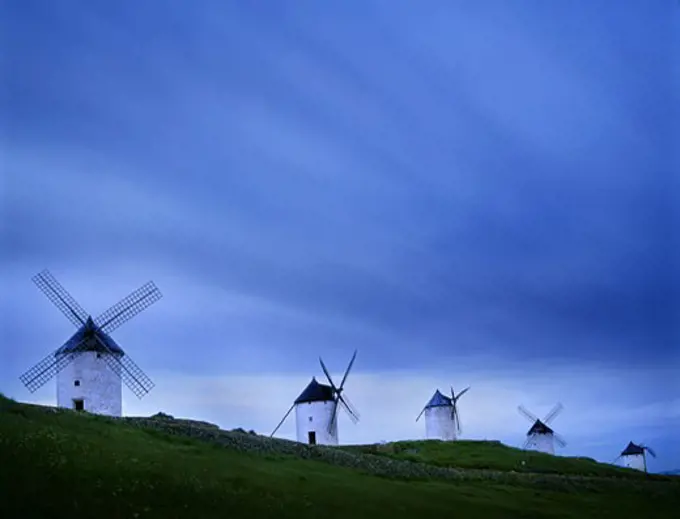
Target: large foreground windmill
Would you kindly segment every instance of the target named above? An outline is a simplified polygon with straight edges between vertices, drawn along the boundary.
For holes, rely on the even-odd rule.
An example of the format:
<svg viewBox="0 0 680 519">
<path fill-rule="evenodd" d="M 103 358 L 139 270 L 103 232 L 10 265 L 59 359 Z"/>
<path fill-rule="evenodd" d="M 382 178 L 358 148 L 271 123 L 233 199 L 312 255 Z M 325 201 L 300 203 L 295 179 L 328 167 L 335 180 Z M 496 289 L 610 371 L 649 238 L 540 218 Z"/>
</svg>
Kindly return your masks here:
<svg viewBox="0 0 680 519">
<path fill-rule="evenodd" d="M 423 414 L 425 415 L 426 439 L 437 439 L 447 441 L 452 441 L 456 440 L 461 431 L 459 414 L 457 406 L 457 402 L 471 387 L 467 387 L 456 396 L 452 386 L 451 389 L 451 397 L 445 396 L 437 389 L 433 396 L 426 405 L 416 419 L 416 423 Z"/>
<path fill-rule="evenodd" d="M 523 447 L 525 449 L 530 449 L 551 454 L 555 453 L 554 443 L 556 442 L 562 447 L 566 446 L 566 442 L 547 425 L 563 410 L 563 404 L 559 403 L 545 416 L 544 420 L 540 420 L 522 406 L 518 407 L 519 412 L 534 423 L 527 433 L 527 439 Z"/>
<path fill-rule="evenodd" d="M 33 281 L 66 317 L 76 326 L 77 330 L 66 343 L 22 375 L 20 379 L 32 393 L 57 374 L 57 406 L 115 416 L 122 416 L 122 380 L 137 397 L 141 398 L 153 388 L 153 383 L 108 334 L 161 298 L 161 293 L 152 282 L 147 283 L 94 319 L 85 311 L 46 269 L 45 270 L 34 276 Z"/>
<path fill-rule="evenodd" d="M 295 401 L 271 434 L 273 437 L 294 408 L 296 411 L 296 421 L 297 441 L 302 443 L 328 445 L 338 445 L 337 411 L 339 403 L 354 423 L 358 423 L 359 417 L 358 412 L 343 393 L 344 386 L 357 354 L 355 350 L 339 386 L 335 385 L 322 359 L 318 358 L 329 385 L 319 383 L 314 376 L 312 380 Z"/>
<path fill-rule="evenodd" d="M 640 444 L 640 445 L 630 442 L 615 461 L 621 460 L 624 467 L 635 469 L 647 472 L 646 453 L 648 452 L 652 457 L 656 457 L 655 452 L 647 446 Z"/>
</svg>

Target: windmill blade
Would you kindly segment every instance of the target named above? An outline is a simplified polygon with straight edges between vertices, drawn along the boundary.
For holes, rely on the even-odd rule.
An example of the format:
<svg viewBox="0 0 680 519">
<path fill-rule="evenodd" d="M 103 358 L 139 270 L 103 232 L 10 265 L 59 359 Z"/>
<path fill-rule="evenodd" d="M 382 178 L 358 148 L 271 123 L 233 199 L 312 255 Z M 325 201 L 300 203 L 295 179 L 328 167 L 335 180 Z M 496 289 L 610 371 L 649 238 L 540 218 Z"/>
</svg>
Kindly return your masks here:
<svg viewBox="0 0 680 519">
<path fill-rule="evenodd" d="M 618 462 L 621 457 L 621 455 L 620 455 L 616 457 L 610 464 L 614 465 Z"/>
<path fill-rule="evenodd" d="M 552 410 L 548 413 L 543 421 L 543 423 L 547 425 L 548 424 L 562 411 L 563 407 L 562 403 L 557 403 Z"/>
<path fill-rule="evenodd" d="M 359 422 L 360 416 L 358 412 L 350 402 L 348 402 L 343 396 L 338 398 L 338 400 L 344 409 L 350 417 L 354 423 Z"/>
<path fill-rule="evenodd" d="M 518 408 L 519 412 L 529 419 L 530 421 L 534 422 L 538 420 L 538 418 L 532 414 L 522 406 L 520 405 Z"/>
<path fill-rule="evenodd" d="M 529 437 L 524 443 L 522 447 L 522 449 L 526 449 L 529 445 L 531 441 L 531 437 Z"/>
<path fill-rule="evenodd" d="M 427 408 L 428 407 L 424 407 L 417 417 L 416 419 L 416 423 L 419 419 L 423 414 Z"/>
<path fill-rule="evenodd" d="M 344 386 L 345 382 L 350 371 L 356 358 L 358 351 L 359 350 L 355 350 L 353 355 L 342 379 L 340 386 L 339 387 L 341 391 Z"/>
<path fill-rule="evenodd" d="M 43 270 L 31 279 L 37 286 L 58 309 L 78 328 L 85 324 L 88 314 L 52 275 L 48 270 Z"/>
<path fill-rule="evenodd" d="M 644 449 L 652 455 L 652 457 L 656 458 L 656 454 L 655 453 L 650 447 L 644 446 L 643 447 Z"/>
<path fill-rule="evenodd" d="M 347 403 L 342 396 L 338 399 L 342 406 L 343 408 L 346 412 L 352 421 L 352 422 L 356 424 L 359 420 L 359 416 L 349 407 Z"/>
<path fill-rule="evenodd" d="M 340 401 L 340 404 L 341 402 L 343 408 L 352 422 L 355 424 L 358 423 L 359 419 L 358 417 L 353 414 L 353 413 L 347 406 L 344 402 Z"/>
<path fill-rule="evenodd" d="M 285 421 L 295 406 L 295 404 L 293 404 L 273 431 L 270 436 L 271 438 L 275 434 Z"/>
<path fill-rule="evenodd" d="M 95 319 L 95 324 L 104 332 L 108 334 L 154 303 L 161 299 L 162 294 L 152 281 L 150 281 L 114 305 Z"/>
<path fill-rule="evenodd" d="M 360 414 L 357 409 L 344 392 L 343 393 L 339 398 L 342 402 L 348 409 L 357 419 L 357 421 L 360 417 Z"/>
<path fill-rule="evenodd" d="M 468 386 L 468 387 L 461 391 L 458 395 L 453 398 L 455 401 L 459 400 L 470 388 L 470 386 Z M 452 395 L 453 397 L 453 387 L 451 387 Z"/>
<path fill-rule="evenodd" d="M 460 434 L 461 430 L 460 420 L 459 416 L 458 411 L 455 405 L 454 406 L 452 413 L 452 417 L 454 422 L 454 427 L 455 427 L 458 434 Z"/>
<path fill-rule="evenodd" d="M 336 398 L 335 403 L 335 405 L 332 413 L 330 422 L 329 423 L 328 430 L 329 434 L 333 434 L 337 418 L 338 401 Z"/>
<path fill-rule="evenodd" d="M 55 356 L 56 350 L 42 360 L 19 377 L 21 381 L 31 393 L 33 393 L 51 379 L 74 359 L 74 354 L 61 355 L 58 358 Z M 75 353 L 86 346 L 88 340 L 84 338 L 72 351 Z"/>
<path fill-rule="evenodd" d="M 150 379 L 132 360 L 127 354 L 122 356 L 115 354 L 99 337 L 95 332 L 94 336 L 97 341 L 108 354 L 102 356 L 112 371 L 118 375 L 132 392 L 140 399 L 148 393 L 155 385 Z"/>
<path fill-rule="evenodd" d="M 319 357 L 319 359 L 322 369 L 330 384 L 335 394 L 338 394 L 339 392 L 338 388 L 335 386 L 329 373 L 321 357 Z"/>
<path fill-rule="evenodd" d="M 561 446 L 559 447 L 566 447 L 567 444 L 563 437 L 562 437 L 556 433 L 553 432 L 553 437 L 556 442 Z"/>
<path fill-rule="evenodd" d="M 337 424 L 335 421 L 330 421 L 328 427 L 328 431 L 329 435 L 333 435 L 335 433 Z"/>
</svg>

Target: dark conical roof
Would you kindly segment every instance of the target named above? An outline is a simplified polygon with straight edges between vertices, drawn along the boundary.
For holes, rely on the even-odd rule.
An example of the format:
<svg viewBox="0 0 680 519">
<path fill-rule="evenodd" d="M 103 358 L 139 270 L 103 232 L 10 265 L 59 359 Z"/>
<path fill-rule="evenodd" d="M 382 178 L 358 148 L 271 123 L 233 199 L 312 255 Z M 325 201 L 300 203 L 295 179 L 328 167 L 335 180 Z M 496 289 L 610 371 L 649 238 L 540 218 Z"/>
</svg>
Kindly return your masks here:
<svg viewBox="0 0 680 519">
<path fill-rule="evenodd" d="M 314 376 L 312 380 L 308 385 L 294 402 L 296 404 L 312 402 L 321 402 L 334 400 L 334 393 L 331 386 L 318 383 Z"/>
<path fill-rule="evenodd" d="M 636 455 L 640 455 L 644 454 L 644 448 L 632 442 L 629 442 L 628 446 L 621 452 L 621 456 Z"/>
<path fill-rule="evenodd" d="M 527 435 L 540 434 L 552 434 L 555 432 L 551 428 L 538 419 L 535 422 L 527 433 Z"/>
<path fill-rule="evenodd" d="M 425 407 L 428 408 L 435 407 L 448 406 L 452 406 L 452 399 L 444 395 L 437 389 L 436 391 Z"/>
<path fill-rule="evenodd" d="M 124 352 L 110 336 L 99 329 L 94 323 L 91 317 L 88 317 L 86 323 L 77 330 L 55 353 L 55 355 L 67 354 L 75 352 L 94 351 L 104 353 L 108 353 L 104 347 L 95 339 L 95 335 L 113 352 L 124 356 Z M 84 340 L 86 341 L 85 345 L 77 346 Z"/>
</svg>

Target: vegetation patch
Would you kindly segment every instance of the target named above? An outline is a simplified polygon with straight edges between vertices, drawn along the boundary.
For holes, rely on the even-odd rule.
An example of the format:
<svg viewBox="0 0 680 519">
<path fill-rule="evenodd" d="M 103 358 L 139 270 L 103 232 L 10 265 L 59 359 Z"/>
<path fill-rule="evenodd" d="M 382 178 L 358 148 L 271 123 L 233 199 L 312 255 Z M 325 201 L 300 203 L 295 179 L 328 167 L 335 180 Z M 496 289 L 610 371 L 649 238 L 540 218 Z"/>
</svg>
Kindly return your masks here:
<svg viewBox="0 0 680 519">
<path fill-rule="evenodd" d="M 513 449 L 496 442 L 399 442 L 383 445 L 333 447 L 311 446 L 261 436 L 242 430 L 224 431 L 214 424 L 158 414 L 151 417 L 110 418 L 62 409 L 21 404 L 0 396 L 0 517 L 88 518 L 93 517 L 175 518 L 260 517 L 330 518 L 351 515 L 353 519 L 388 515 L 396 519 L 446 516 L 499 518 L 528 517 L 671 517 L 671 511 L 680 506 L 680 478 L 652 476 L 583 459 L 556 457 Z"/>
</svg>

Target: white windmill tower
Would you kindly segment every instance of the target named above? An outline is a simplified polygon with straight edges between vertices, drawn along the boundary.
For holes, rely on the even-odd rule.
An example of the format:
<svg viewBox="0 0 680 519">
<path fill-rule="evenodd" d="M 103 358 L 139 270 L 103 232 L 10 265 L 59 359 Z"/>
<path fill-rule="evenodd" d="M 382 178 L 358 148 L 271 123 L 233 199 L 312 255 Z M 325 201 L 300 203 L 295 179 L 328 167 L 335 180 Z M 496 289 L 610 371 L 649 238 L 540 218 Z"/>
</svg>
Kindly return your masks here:
<svg viewBox="0 0 680 519">
<path fill-rule="evenodd" d="M 640 445 L 630 442 L 617 458 L 621 460 L 624 467 L 630 468 L 647 472 L 646 453 L 648 452 L 652 457 L 656 457 L 655 452 L 647 446 L 640 444 Z"/>
<path fill-rule="evenodd" d="M 555 451 L 554 444 L 556 442 L 562 447 L 566 446 L 566 442 L 547 425 L 562 411 L 563 407 L 559 402 L 546 416 L 542 421 L 528 411 L 522 406 L 518 407 L 519 411 L 530 420 L 534 423 L 527 433 L 527 439 L 523 447 L 525 449 L 530 449 L 554 455 Z"/>
<path fill-rule="evenodd" d="M 108 334 L 162 297 L 160 292 L 151 281 L 125 298 L 95 319 L 90 316 L 56 280 L 48 271 L 44 270 L 32 278 L 34 282 L 52 302 L 78 329 L 63 345 L 21 376 L 20 379 L 32 393 L 57 374 L 57 406 L 86 411 L 93 413 L 115 416 L 122 416 L 122 381 L 126 384 L 137 397 L 141 398 L 153 388 L 153 383 Z"/>
<path fill-rule="evenodd" d="M 314 376 L 312 380 L 298 397 L 271 434 L 272 437 L 281 426 L 295 407 L 296 413 L 296 419 L 297 441 L 301 443 L 327 445 L 338 445 L 337 410 L 340 403 L 354 424 L 358 422 L 359 418 L 358 412 L 343 393 L 344 386 L 357 354 L 356 350 L 350 361 L 339 387 L 335 386 L 329 373 L 321 358 L 318 359 L 330 385 L 320 384 Z"/>
<path fill-rule="evenodd" d="M 471 387 L 467 387 L 456 396 L 451 386 L 451 397 L 445 396 L 437 389 L 432 397 L 423 409 L 416 419 L 416 423 L 423 414 L 425 415 L 426 439 L 437 439 L 447 441 L 455 441 L 460 433 L 461 429 L 459 415 L 457 407 L 457 402 Z"/>
</svg>

